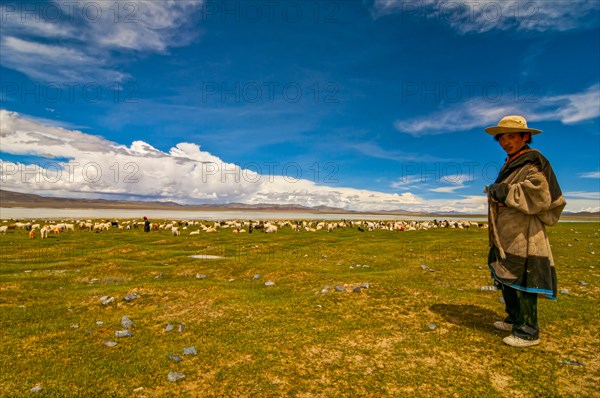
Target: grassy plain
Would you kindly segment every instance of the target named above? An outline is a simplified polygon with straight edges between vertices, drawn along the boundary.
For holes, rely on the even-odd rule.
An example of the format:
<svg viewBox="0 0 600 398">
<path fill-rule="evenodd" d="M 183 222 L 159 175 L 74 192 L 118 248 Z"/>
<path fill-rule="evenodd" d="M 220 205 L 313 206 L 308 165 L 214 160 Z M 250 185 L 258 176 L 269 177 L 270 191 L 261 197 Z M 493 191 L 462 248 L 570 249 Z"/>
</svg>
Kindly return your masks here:
<svg viewBox="0 0 600 398">
<path fill-rule="evenodd" d="M 1 322 L 0 397 L 29 396 L 31 387 L 43 387 L 37 395 L 50 397 L 273 396 L 320 397 L 353 396 L 476 396 L 481 397 L 522 396 L 600 396 L 600 355 L 598 311 L 600 307 L 600 223 L 561 223 L 549 230 L 561 289 L 569 289 L 555 303 L 541 298 L 539 311 L 542 345 L 526 349 L 509 348 L 500 341 L 507 334 L 493 329 L 492 322 L 504 318 L 499 292 L 481 291 L 482 286 L 492 285 L 487 268 L 487 230 L 442 229 L 407 232 L 360 232 L 355 229 L 295 233 L 288 226 L 275 234 L 232 234 L 230 230 L 189 236 L 191 229 L 174 238 L 168 231 L 145 233 L 141 231 L 67 232 L 44 239 L 30 239 L 23 230 L 0 235 L 0 318 Z M 116 338 L 124 314 L 134 322 L 132 337 Z M 185 374 L 185 379 L 170 383 L 166 377 L 171 370 Z M 220 259 L 193 259 L 189 255 L 220 255 Z M 183 347 L 195 346 L 198 355 L 183 355 Z M 100 303 L 102 295 L 116 298 L 108 306 Z M 367 281 L 370 287 L 357 293 L 351 290 Z M 122 298 L 132 292 L 140 297 L 129 303 Z M 167 358 L 168 353 L 183 357 L 180 363 Z M 105 345 L 106 340 L 118 343 L 113 348 Z M 169 321 L 175 328 L 165 333 Z M 179 333 L 178 321 L 186 327 Z M 331 290 L 320 293 L 326 284 Z"/>
</svg>

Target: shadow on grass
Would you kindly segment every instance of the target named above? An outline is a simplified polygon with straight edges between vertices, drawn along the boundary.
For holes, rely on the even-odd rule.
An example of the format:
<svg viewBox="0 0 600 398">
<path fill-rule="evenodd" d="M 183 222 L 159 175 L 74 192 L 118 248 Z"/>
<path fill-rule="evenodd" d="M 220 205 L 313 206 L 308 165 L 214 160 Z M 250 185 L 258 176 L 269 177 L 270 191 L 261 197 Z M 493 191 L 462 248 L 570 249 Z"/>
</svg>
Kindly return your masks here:
<svg viewBox="0 0 600 398">
<path fill-rule="evenodd" d="M 429 308 L 434 312 L 440 315 L 448 322 L 461 326 L 488 332 L 495 332 L 492 325 L 494 321 L 501 320 L 503 317 L 491 310 L 474 305 L 434 304 Z"/>
</svg>

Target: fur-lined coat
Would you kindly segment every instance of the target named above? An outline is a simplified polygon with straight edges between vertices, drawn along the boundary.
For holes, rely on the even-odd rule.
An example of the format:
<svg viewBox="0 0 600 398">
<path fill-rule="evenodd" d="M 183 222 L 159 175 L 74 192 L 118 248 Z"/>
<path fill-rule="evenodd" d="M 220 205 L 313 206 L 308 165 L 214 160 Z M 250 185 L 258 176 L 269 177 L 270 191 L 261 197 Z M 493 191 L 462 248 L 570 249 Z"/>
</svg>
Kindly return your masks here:
<svg viewBox="0 0 600 398">
<path fill-rule="evenodd" d="M 552 226 L 557 223 L 566 203 L 549 162 L 541 153 L 526 146 L 515 156 L 507 160 L 495 183 L 491 185 L 488 194 L 489 207 L 490 249 L 488 262 L 493 277 L 501 283 L 520 290 L 543 294 L 550 299 L 556 299 L 557 291 L 557 278 L 550 244 L 544 226 Z"/>
</svg>

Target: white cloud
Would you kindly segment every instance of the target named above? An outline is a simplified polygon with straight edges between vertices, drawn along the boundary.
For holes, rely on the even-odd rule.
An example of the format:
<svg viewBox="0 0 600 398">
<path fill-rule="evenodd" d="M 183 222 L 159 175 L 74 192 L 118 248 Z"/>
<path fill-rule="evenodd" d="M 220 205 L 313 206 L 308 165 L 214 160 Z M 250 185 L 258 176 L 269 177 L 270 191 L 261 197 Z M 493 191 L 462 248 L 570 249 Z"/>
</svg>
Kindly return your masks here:
<svg viewBox="0 0 600 398">
<path fill-rule="evenodd" d="M 596 171 L 592 172 L 580 173 L 579 176 L 581 178 L 586 178 L 599 179 L 600 177 L 600 171 Z"/>
<path fill-rule="evenodd" d="M 495 124 L 504 116 L 510 114 L 522 114 L 530 121 L 549 121 L 558 120 L 565 124 L 570 124 L 597 118 L 600 114 L 600 85 L 598 83 L 579 93 L 540 97 L 537 101 L 517 103 L 504 102 L 500 103 L 487 101 L 482 98 L 467 102 L 454 104 L 444 109 L 425 116 L 421 116 L 409 119 L 395 121 L 394 126 L 398 131 L 415 136 L 446 134 L 457 131 L 464 131 L 478 127 L 484 127 Z"/>
<path fill-rule="evenodd" d="M 0 12 L 2 16 L 0 50 L 2 54 L 0 64 L 25 74 L 33 79 L 49 82 L 84 82 L 94 81 L 101 84 L 124 81 L 128 75 L 118 71 L 118 58 L 122 52 L 146 53 L 150 52 L 165 53 L 169 47 L 188 45 L 195 36 L 190 26 L 195 11 L 203 4 L 202 0 L 173 1 L 169 0 L 148 0 L 128 1 L 98 0 L 88 3 L 56 1 L 45 4 L 40 2 L 26 6 L 15 3 L 0 5 Z M 48 44 L 48 40 L 53 40 L 54 44 Z"/>
<path fill-rule="evenodd" d="M 598 25 L 598 12 L 600 8 L 600 3 L 593 1 L 508 1 L 486 0 L 473 1 L 467 0 L 427 0 L 409 1 L 387 0 L 374 0 L 372 14 L 375 19 L 392 14 L 400 14 L 405 21 L 411 19 L 425 21 L 430 20 L 446 24 L 461 33 L 478 33 L 496 30 L 536 31 L 540 32 L 551 31 L 565 31 L 577 29 L 594 27 Z"/>
<path fill-rule="evenodd" d="M 459 212 L 485 214 L 486 210 L 486 198 L 482 195 L 464 196 L 429 200 L 411 192 L 391 193 L 352 188 L 320 185 L 313 181 L 295 178 L 260 165 L 245 167 L 226 162 L 194 143 L 179 143 L 165 152 L 143 141 L 135 141 L 128 146 L 116 143 L 100 137 L 43 123 L 6 110 L 0 110 L 0 134 L 3 152 L 16 155 L 40 156 L 48 159 L 35 163 L 14 162 L 0 160 L 0 177 L 3 189 L 60 197 L 174 201 L 183 204 L 210 203 L 246 203 L 297 204 L 307 206 L 323 205 L 361 211 L 392 210 L 400 209 L 425 212 Z M 585 193 L 573 192 L 565 194 L 569 202 L 568 211 L 590 210 L 598 207 L 598 193 Z M 447 177 L 441 181 L 449 186 L 448 193 L 463 187 L 472 178 L 463 174 Z M 409 176 L 396 182 L 399 188 L 417 184 L 416 176 Z M 65 158 L 69 161 L 57 161 Z"/>
</svg>

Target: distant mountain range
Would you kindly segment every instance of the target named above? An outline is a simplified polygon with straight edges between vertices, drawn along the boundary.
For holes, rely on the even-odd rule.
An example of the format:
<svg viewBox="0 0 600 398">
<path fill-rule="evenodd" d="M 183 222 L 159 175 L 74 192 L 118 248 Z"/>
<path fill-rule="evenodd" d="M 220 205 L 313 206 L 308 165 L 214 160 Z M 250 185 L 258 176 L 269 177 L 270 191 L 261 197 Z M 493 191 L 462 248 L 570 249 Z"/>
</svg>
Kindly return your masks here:
<svg viewBox="0 0 600 398">
<path fill-rule="evenodd" d="M 413 212 L 402 209 L 387 211 L 359 212 L 327 206 L 306 207 L 308 206 L 290 204 L 286 205 L 270 204 L 246 204 L 240 203 L 184 205 L 169 201 L 164 202 L 158 201 L 114 200 L 96 199 L 85 199 L 50 197 L 4 190 L 0 190 L 0 208 L 45 208 L 68 209 L 129 209 L 152 210 L 217 211 L 264 211 L 283 212 L 343 214 L 359 214 L 363 213 L 387 215 L 430 216 L 474 216 L 474 215 L 457 212 L 431 213 Z M 600 218 L 600 212 L 593 213 L 589 212 L 571 213 L 565 212 L 566 216 Z"/>
</svg>

